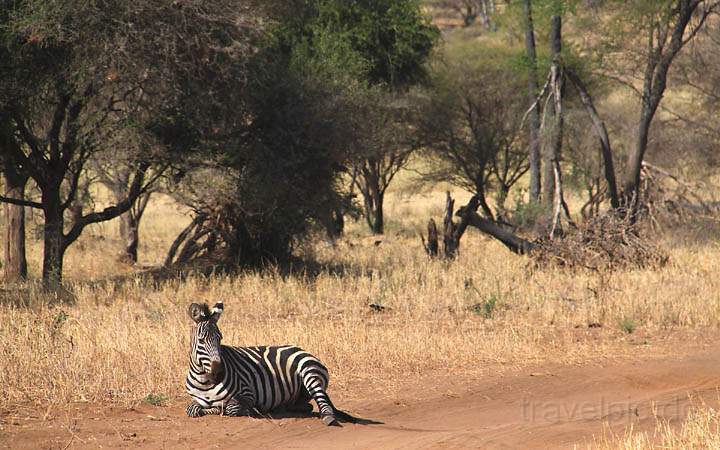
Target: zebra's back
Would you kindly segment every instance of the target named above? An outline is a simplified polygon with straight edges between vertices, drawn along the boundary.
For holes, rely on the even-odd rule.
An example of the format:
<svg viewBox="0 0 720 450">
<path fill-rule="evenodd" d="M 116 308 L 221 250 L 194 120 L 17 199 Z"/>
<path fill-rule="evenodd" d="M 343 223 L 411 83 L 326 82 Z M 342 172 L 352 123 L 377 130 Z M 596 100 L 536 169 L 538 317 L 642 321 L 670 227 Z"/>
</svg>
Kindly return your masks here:
<svg viewBox="0 0 720 450">
<path fill-rule="evenodd" d="M 266 412 L 283 405 L 291 405 L 301 401 L 309 401 L 310 396 L 302 381 L 302 374 L 311 371 L 321 378 L 326 387 L 328 383 L 328 373 L 326 367 L 315 357 L 297 346 L 270 346 L 242 347 L 222 346 L 221 351 L 226 373 L 225 379 L 233 388 L 233 396 L 249 397 L 253 399 L 254 407 L 261 412 Z"/>
</svg>

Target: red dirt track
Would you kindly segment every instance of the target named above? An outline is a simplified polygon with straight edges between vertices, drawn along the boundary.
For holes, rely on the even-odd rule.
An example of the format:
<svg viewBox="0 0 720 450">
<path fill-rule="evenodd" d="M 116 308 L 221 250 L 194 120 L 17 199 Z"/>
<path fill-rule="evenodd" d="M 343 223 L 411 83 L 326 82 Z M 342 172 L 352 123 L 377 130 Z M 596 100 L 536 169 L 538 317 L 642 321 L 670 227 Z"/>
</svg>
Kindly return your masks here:
<svg viewBox="0 0 720 450">
<path fill-rule="evenodd" d="M 52 412 L 23 410 L 14 414 L 3 414 L 0 432 L 0 448 L 115 448 L 173 449 L 178 448 L 570 448 L 575 444 L 583 448 L 609 429 L 620 434 L 632 423 L 636 430 L 653 430 L 658 417 L 675 422 L 682 421 L 691 405 L 704 403 L 716 407 L 720 398 L 720 348 L 710 348 L 681 357 L 591 364 L 580 367 L 542 367 L 468 380 L 456 378 L 439 389 L 437 378 L 409 386 L 403 398 L 370 400 L 345 400 L 335 394 L 335 403 L 359 416 L 383 422 L 379 425 L 344 424 L 342 428 L 325 428 L 317 418 L 292 418 L 272 419 L 213 417 L 190 419 L 185 416 L 184 403 L 176 402 L 167 407 L 141 406 L 132 410 L 85 405 Z"/>
</svg>

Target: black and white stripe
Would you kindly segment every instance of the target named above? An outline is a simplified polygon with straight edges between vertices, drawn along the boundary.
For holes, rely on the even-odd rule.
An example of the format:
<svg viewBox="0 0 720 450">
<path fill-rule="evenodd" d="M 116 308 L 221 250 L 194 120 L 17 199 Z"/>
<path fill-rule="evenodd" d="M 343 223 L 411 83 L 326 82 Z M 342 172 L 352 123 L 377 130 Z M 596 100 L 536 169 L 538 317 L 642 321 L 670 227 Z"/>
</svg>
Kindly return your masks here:
<svg viewBox="0 0 720 450">
<path fill-rule="evenodd" d="M 351 421 L 355 418 L 335 409 L 326 391 L 328 384 L 328 370 L 316 357 L 297 347 L 289 346 L 233 347 L 220 344 L 222 337 L 217 322 L 223 310 L 223 305 L 220 301 L 210 310 L 206 304 L 191 304 L 188 311 L 195 324 L 191 341 L 190 366 L 186 380 L 186 390 L 193 400 L 186 410 L 189 417 L 197 417 L 209 414 L 219 414 L 232 416 L 245 415 L 254 412 L 265 413 L 282 407 L 286 410 L 311 413 L 310 400 L 314 400 L 318 406 L 321 418 L 326 425 L 337 425 L 336 416 Z"/>
</svg>

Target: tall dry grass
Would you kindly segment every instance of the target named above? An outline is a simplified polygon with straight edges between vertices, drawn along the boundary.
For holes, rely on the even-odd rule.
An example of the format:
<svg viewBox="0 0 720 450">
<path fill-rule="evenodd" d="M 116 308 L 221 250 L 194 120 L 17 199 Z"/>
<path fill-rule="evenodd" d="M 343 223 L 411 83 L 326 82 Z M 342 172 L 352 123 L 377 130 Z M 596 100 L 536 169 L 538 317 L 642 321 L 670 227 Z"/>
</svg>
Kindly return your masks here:
<svg viewBox="0 0 720 450">
<path fill-rule="evenodd" d="M 0 410 L 22 403 L 52 404 L 76 400 L 101 401 L 130 405 L 153 393 L 171 397 L 183 395 L 182 381 L 186 370 L 190 324 L 185 311 L 189 302 L 225 300 L 226 311 L 220 323 L 226 344 L 245 345 L 294 343 L 319 356 L 331 368 L 332 388 L 350 394 L 362 387 L 391 395 L 412 377 L 439 371 L 480 375 L 489 367 L 522 365 L 544 362 L 571 363 L 639 351 L 677 333 L 718 328 L 720 249 L 715 245 L 698 246 L 667 244 L 673 260 L 664 268 L 605 273 L 538 269 L 473 230 L 463 239 L 459 260 L 449 263 L 427 260 L 414 233 L 432 215 L 438 217 L 442 211 L 443 193 L 434 193 L 392 196 L 387 207 L 389 234 L 380 238 L 366 236 L 361 223 L 352 224 L 347 237 L 335 246 L 322 242 L 304 250 L 326 267 L 314 273 L 281 273 L 275 269 L 231 275 L 194 276 L 157 281 L 136 274 L 137 269 L 115 263 L 117 248 L 113 223 L 92 229 L 69 252 L 66 262 L 66 277 L 71 294 L 61 302 L 30 285 L 3 287 L 0 327 Z M 166 247 L 188 218 L 165 198 L 150 207 L 142 229 L 141 260 L 145 265 L 161 263 Z M 30 242 L 31 261 L 37 266 L 41 243 Z M 369 307 L 369 303 L 386 307 L 381 313 Z"/>
<path fill-rule="evenodd" d="M 720 449 L 720 413 L 715 409 L 705 406 L 696 406 L 689 413 L 686 419 L 679 426 L 674 426 L 666 421 L 659 421 L 654 432 L 639 432 L 631 428 L 622 436 L 607 435 L 595 443 L 592 447 L 599 450 L 612 449 L 637 450 L 674 449 L 695 450 Z"/>
</svg>

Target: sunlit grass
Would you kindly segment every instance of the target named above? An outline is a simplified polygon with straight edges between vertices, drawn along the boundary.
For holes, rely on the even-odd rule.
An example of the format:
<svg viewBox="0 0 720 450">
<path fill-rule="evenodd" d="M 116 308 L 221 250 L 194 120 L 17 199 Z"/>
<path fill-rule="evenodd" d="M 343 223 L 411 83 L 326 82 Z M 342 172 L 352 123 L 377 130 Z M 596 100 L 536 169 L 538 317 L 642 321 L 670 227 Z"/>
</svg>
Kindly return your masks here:
<svg viewBox="0 0 720 450">
<path fill-rule="evenodd" d="M 616 436 L 611 433 L 596 441 L 592 448 L 601 449 L 647 450 L 664 449 L 673 449 L 700 450 L 720 448 L 720 414 L 717 410 L 703 405 L 693 407 L 686 418 L 682 423 L 674 425 L 666 421 L 659 420 L 656 425 L 655 430 L 651 432 L 639 432 L 631 428 L 621 436 Z"/>
<path fill-rule="evenodd" d="M 30 284 L 14 294 L 5 294 L 0 325 L 0 382 L 5 388 L 0 395 L 0 407 L 27 402 L 47 404 L 78 400 L 100 401 L 131 405 L 158 393 L 171 398 L 183 395 L 182 380 L 186 369 L 190 323 L 185 311 L 189 302 L 225 300 L 226 310 L 220 325 L 227 343 L 239 345 L 294 343 L 319 356 L 331 368 L 333 389 L 348 391 L 359 385 L 377 388 L 387 384 L 399 386 L 407 376 L 423 376 L 440 371 L 480 375 L 490 367 L 515 367 L 548 361 L 564 364 L 640 352 L 630 341 L 653 344 L 677 332 L 717 329 L 720 312 L 719 250 L 716 245 L 699 248 L 669 243 L 672 261 L 664 268 L 613 272 L 571 272 L 556 268 L 535 269 L 526 258 L 514 256 L 500 245 L 471 229 L 463 239 L 460 256 L 455 262 L 429 261 L 412 231 L 423 226 L 431 215 L 440 220 L 445 193 L 438 191 L 410 197 L 396 193 L 388 198 L 389 233 L 379 238 L 367 235 L 363 222 L 351 223 L 346 237 L 333 246 L 322 241 L 309 249 L 313 258 L 329 267 L 317 274 L 286 274 L 275 270 L 153 281 L 135 274 L 139 269 L 116 262 L 117 242 L 113 223 L 88 231 L 68 253 L 65 268 L 72 302 L 58 302 Z M 165 197 L 150 206 L 142 228 L 141 262 L 146 265 L 160 264 L 170 243 L 189 218 Z M 30 241 L 31 262 L 37 266 L 41 243 Z M 628 316 L 634 321 L 631 335 L 617 325 Z M 386 307 L 381 313 L 368 307 L 371 302 Z M 462 204 L 469 194 L 454 193 Z"/>
</svg>

